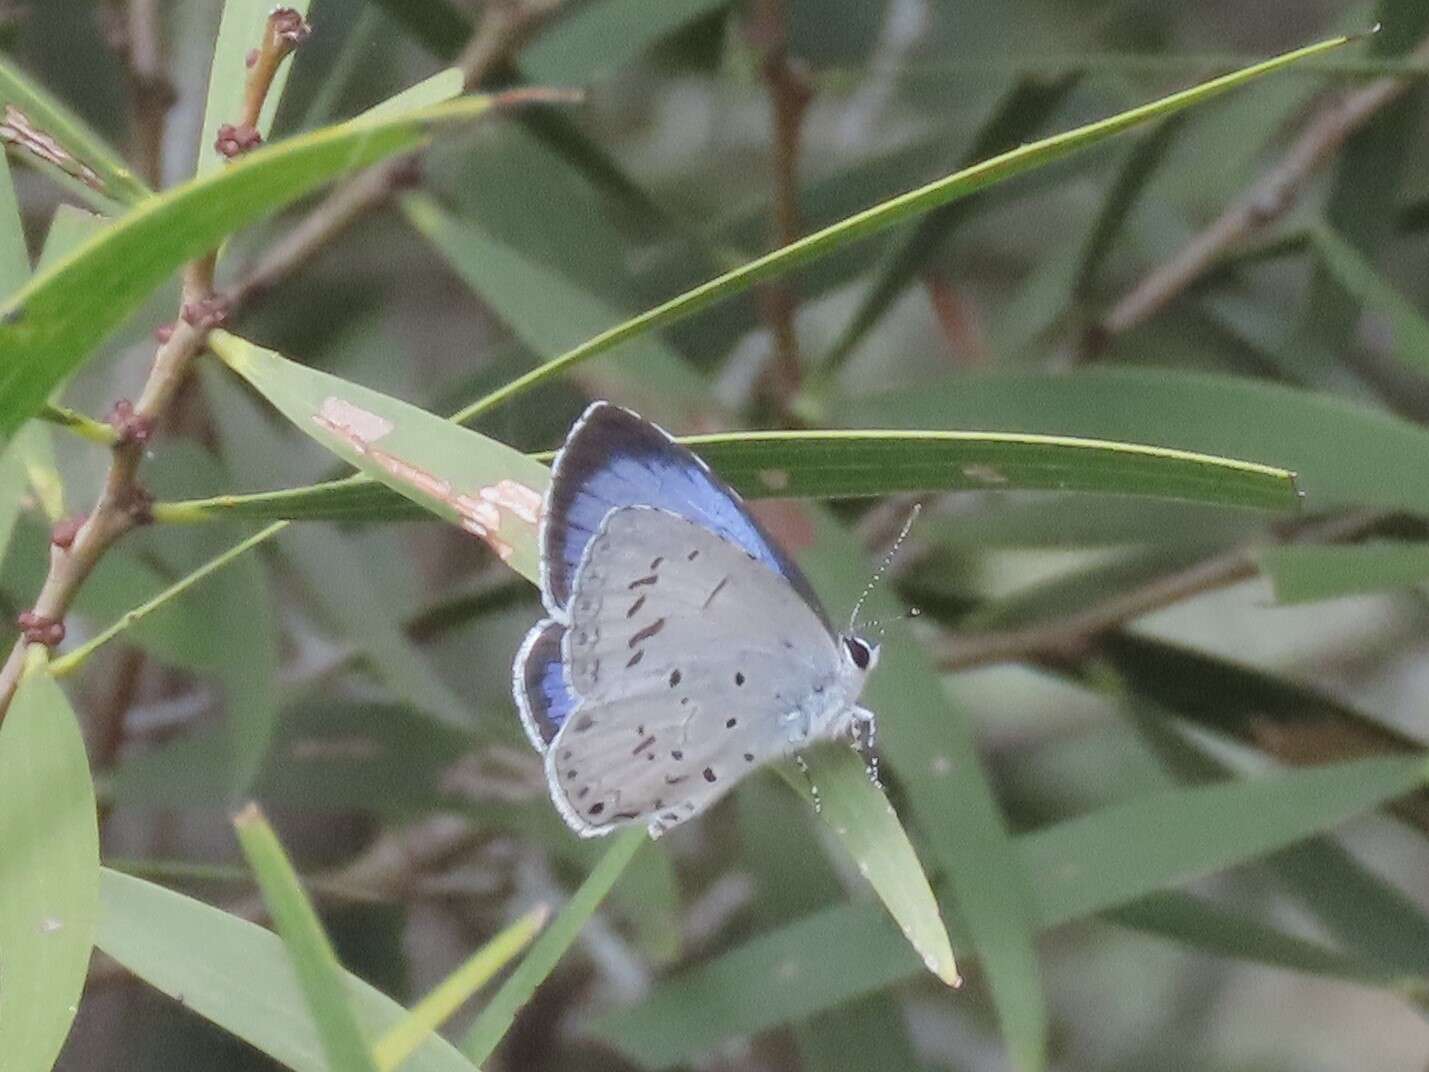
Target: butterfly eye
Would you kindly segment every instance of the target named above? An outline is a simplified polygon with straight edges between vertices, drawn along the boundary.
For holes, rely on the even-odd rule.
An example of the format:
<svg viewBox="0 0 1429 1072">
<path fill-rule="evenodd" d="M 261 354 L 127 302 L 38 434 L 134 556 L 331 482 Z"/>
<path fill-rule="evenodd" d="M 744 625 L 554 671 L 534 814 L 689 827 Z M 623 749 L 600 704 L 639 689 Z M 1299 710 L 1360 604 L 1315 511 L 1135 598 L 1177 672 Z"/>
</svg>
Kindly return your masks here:
<svg viewBox="0 0 1429 1072">
<path fill-rule="evenodd" d="M 857 637 L 845 637 L 844 642 L 850 657 L 856 667 L 860 670 L 867 670 L 869 666 L 871 657 L 871 648 L 866 642 Z"/>
</svg>

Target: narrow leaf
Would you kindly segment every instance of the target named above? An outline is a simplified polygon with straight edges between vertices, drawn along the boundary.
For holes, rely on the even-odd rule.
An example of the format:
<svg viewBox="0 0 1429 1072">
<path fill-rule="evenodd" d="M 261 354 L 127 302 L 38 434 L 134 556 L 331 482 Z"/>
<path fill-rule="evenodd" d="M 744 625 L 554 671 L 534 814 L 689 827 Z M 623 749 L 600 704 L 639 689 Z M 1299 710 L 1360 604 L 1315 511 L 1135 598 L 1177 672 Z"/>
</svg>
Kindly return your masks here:
<svg viewBox="0 0 1429 1072">
<path fill-rule="evenodd" d="M 454 99 L 462 93 L 464 86 L 464 76 L 460 68 L 447 68 L 415 84 L 361 113 L 357 120 L 373 121 L 397 117 Z"/>
<path fill-rule="evenodd" d="M 1036 893 L 1044 926 L 1065 922 L 1135 898 L 1159 888 L 1273 851 L 1422 785 L 1429 771 L 1423 756 L 1364 760 L 1154 794 L 1052 825 L 1019 838 L 1019 849 Z"/>
<path fill-rule="evenodd" d="M 1036 897 L 1038 926 L 1049 928 L 1133 901 L 1162 886 L 1259 857 L 1376 806 L 1421 784 L 1429 772 L 1422 757 L 1363 761 L 1173 792 L 1103 810 L 1015 838 L 1017 855 Z M 594 1031 L 645 1068 L 662 1068 L 692 1059 L 729 1038 L 743 1036 L 818 1012 L 916 975 L 920 966 L 872 906 L 846 905 L 824 910 L 757 938 L 660 985 L 645 1002 L 598 1019 Z"/>
<path fill-rule="evenodd" d="M 242 849 L 255 874 L 265 902 L 295 968 L 301 990 L 331 1068 L 352 1072 L 376 1072 L 375 1062 L 362 1033 L 347 994 L 342 969 L 317 916 L 273 831 L 256 807 L 251 804 L 235 817 L 234 824 Z"/>
<path fill-rule="evenodd" d="M 66 106 L 8 61 L 0 60 L 0 103 L 6 110 L 0 125 L 5 140 L 18 145 L 34 159 L 45 161 L 73 180 L 75 188 L 97 194 L 108 201 L 134 204 L 150 196 L 150 190 L 123 164 L 121 155 L 110 147 Z M 57 150 L 33 139 L 33 133 L 52 139 Z"/>
<path fill-rule="evenodd" d="M 42 650 L 32 648 L 23 677 L 0 729 L 0 989 L 0 1047 L 7 1068 L 43 1070 L 52 1066 L 69 1031 L 86 978 L 99 910 L 99 854 L 95 798 L 83 739 L 73 711 L 47 671 Z"/>
<path fill-rule="evenodd" d="M 819 817 L 839 837 L 862 876 L 877 889 L 886 907 L 930 972 L 952 988 L 962 984 L 934 894 L 910 843 L 905 837 L 889 836 L 889 828 L 899 828 L 898 817 L 884 795 L 872 784 L 862 761 L 850 748 L 835 745 L 811 750 L 804 754 L 809 776 L 788 764 L 781 764 L 780 773 L 791 787 L 809 800 L 812 795 L 810 783 L 819 788 Z"/>
<path fill-rule="evenodd" d="M 165 995 L 182 1000 L 185 1007 L 297 1072 L 331 1072 L 286 948 L 278 936 L 254 924 L 157 885 L 105 868 L 101 880 L 102 914 L 97 942 L 101 949 Z M 375 1035 L 391 1029 L 408 1015 L 399 1005 L 355 977 L 345 975 L 347 989 L 360 1022 Z M 405 1064 L 401 1072 L 473 1072 L 473 1067 L 443 1038 L 433 1036 Z"/>
<path fill-rule="evenodd" d="M 1383 279 L 1373 265 L 1356 249 L 1327 225 L 1312 231 L 1312 241 L 1323 265 L 1338 285 L 1366 311 L 1383 318 L 1390 330 L 1392 341 L 1391 352 L 1408 368 L 1422 375 L 1429 374 L 1429 324 L 1413 304 Z"/>
<path fill-rule="evenodd" d="M 1108 493 L 1287 512 L 1299 509 L 1300 499 L 1294 474 L 1286 470 L 1207 455 L 1132 444 L 1067 437 L 975 432 L 813 430 L 724 433 L 680 437 L 746 498 L 847 498 L 945 490 L 1052 490 Z M 364 477 L 278 491 L 158 504 L 155 515 L 164 521 L 194 521 L 227 516 L 248 519 L 285 518 L 315 520 L 399 520 L 424 516 L 398 495 Z M 1100 507 L 1100 528 L 1115 527 L 1122 513 Z M 1248 514 L 1238 523 L 1244 528 L 1256 519 Z M 549 452 L 534 456 L 548 461 Z"/>
<path fill-rule="evenodd" d="M 649 840 L 644 829 L 630 829 L 614 835 L 609 849 L 545 931 L 535 942 L 521 963 L 484 1008 L 464 1038 L 461 1049 L 474 1064 L 481 1065 L 488 1059 L 510 1027 L 519 1011 L 530 999 L 537 988 L 550 974 L 636 853 Z"/>
<path fill-rule="evenodd" d="M 1230 456 L 1292 470 L 1308 509 L 1322 510 L 1349 505 L 1401 508 L 1418 513 L 1429 500 L 1429 431 L 1356 401 L 1248 378 L 1167 370 L 1104 368 L 1058 377 L 1019 375 L 966 376 L 923 383 L 914 390 L 889 391 L 841 402 L 831 415 L 833 423 L 853 427 L 876 426 L 927 429 L 939 427 L 1086 436 Z"/>
<path fill-rule="evenodd" d="M 30 272 L 30 259 L 7 156 L 0 152 L 0 294 L 8 295 L 16 291 L 28 280 Z"/>
<path fill-rule="evenodd" d="M 443 518 L 485 538 L 511 567 L 533 581 L 539 576 L 535 536 L 536 511 L 549 478 L 546 467 L 519 452 L 377 392 L 297 364 L 227 333 L 217 332 L 210 343 L 216 352 L 299 428 L 341 458 Z"/>
<path fill-rule="evenodd" d="M 1380 542 L 1347 547 L 1317 546 L 1291 546 L 1265 549 L 1257 556 L 1262 570 L 1270 577 L 1277 602 L 1285 604 L 1310 602 L 1352 595 L 1410 587 L 1429 580 L 1429 545 Z"/>
<path fill-rule="evenodd" d="M 5 437 L 42 406 L 51 390 L 87 359 L 94 348 L 147 298 L 148 294 L 185 261 L 215 247 L 227 235 L 271 213 L 335 177 L 423 143 L 432 124 L 473 118 L 491 108 L 489 98 L 472 97 L 380 122 L 340 125 L 260 149 L 212 174 L 151 197 L 35 278 L 0 307 L 0 436 Z"/>
<path fill-rule="evenodd" d="M 1150 120 L 1162 118 L 1299 61 L 1342 47 L 1351 39 L 1336 37 L 1243 69 L 1080 128 L 1022 146 L 874 206 L 717 277 L 593 337 L 467 407 L 459 419 L 465 421 L 559 375 L 568 368 L 631 339 L 683 319 L 719 301 L 837 251 L 855 242 L 1025 171 L 1041 167 Z"/>
<path fill-rule="evenodd" d="M 528 946 L 548 920 L 549 909 L 539 905 L 489 941 L 423 999 L 406 1018 L 386 1033 L 374 1047 L 375 1061 L 380 1072 L 392 1072 L 408 1057 L 478 990 Z"/>
<path fill-rule="evenodd" d="M 225 0 L 210 68 L 209 85 L 199 143 L 196 173 L 201 178 L 223 168 L 229 161 L 214 149 L 219 127 L 226 123 L 237 124 L 242 114 L 249 55 L 262 44 L 269 16 L 276 6 L 268 0 Z M 257 128 L 263 138 L 267 138 L 293 62 L 290 56 L 277 70 L 264 101 Z M 284 5 L 306 16 L 312 0 L 290 0 Z"/>
</svg>

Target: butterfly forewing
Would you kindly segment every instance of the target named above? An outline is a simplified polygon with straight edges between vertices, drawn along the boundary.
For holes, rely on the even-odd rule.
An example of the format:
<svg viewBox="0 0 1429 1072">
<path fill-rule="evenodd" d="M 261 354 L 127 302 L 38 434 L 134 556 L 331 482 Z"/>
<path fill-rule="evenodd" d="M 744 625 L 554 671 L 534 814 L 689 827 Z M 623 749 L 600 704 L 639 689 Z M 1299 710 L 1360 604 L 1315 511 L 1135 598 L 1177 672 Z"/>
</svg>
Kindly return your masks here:
<svg viewBox="0 0 1429 1072">
<path fill-rule="evenodd" d="M 841 658 L 834 639 L 798 591 L 743 549 L 690 520 L 650 507 L 629 507 L 611 512 L 590 544 L 575 577 L 565 641 L 567 672 L 578 703 L 546 753 L 553 793 L 569 821 L 584 834 L 599 834 L 625 822 L 644 821 L 659 829 L 697 814 L 757 765 L 792 751 L 796 732 L 789 717 L 810 694 L 836 678 Z"/>
</svg>

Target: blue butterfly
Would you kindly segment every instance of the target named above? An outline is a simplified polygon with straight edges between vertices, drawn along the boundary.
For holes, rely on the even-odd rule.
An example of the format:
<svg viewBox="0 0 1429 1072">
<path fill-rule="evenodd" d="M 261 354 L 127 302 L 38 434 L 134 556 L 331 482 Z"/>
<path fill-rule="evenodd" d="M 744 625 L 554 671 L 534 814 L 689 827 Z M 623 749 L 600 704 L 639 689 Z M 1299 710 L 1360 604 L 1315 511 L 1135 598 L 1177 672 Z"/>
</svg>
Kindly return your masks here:
<svg viewBox="0 0 1429 1072">
<path fill-rule="evenodd" d="M 790 757 L 815 740 L 872 736 L 874 714 L 856 704 L 867 675 L 878 662 L 878 645 L 834 630 L 807 580 L 749 513 L 740 499 L 706 464 L 657 426 L 622 408 L 597 401 L 577 420 L 555 460 L 540 525 L 541 589 L 547 616 L 529 632 L 514 661 L 513 691 L 528 737 L 544 758 L 551 798 L 567 823 L 582 837 L 602 836 L 628 823 L 645 823 L 653 837 L 703 811 L 751 771 L 771 760 Z"/>
</svg>

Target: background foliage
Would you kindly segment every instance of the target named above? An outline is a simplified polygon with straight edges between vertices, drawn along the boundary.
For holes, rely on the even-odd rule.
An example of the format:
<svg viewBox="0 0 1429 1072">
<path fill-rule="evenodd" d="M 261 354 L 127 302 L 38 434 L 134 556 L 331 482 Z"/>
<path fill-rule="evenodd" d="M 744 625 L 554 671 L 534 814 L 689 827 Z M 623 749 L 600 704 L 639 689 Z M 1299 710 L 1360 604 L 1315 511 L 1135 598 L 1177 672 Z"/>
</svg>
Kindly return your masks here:
<svg viewBox="0 0 1429 1072">
<path fill-rule="evenodd" d="M 312 0 L 310 35 L 257 92 L 251 71 L 287 51 L 264 37 L 267 0 L 0 3 L 0 132 L 10 148 L 0 182 L 0 591 L 7 617 L 57 610 L 66 636 L 52 653 L 19 638 L 0 687 L 0 1047 L 9 1069 L 328 1068 L 1276 1069 L 1422 1068 L 1429 955 L 1423 695 L 1429 499 L 1423 80 L 1429 13 L 1419 2 L 1223 4 L 786 0 Z M 890 813 L 844 751 L 812 756 L 827 805 L 819 816 L 769 772 L 654 846 L 637 832 L 594 845 L 573 838 L 553 811 L 509 699 L 509 661 L 538 608 L 530 526 L 504 518 L 509 565 L 460 530 L 461 494 L 507 479 L 542 488 L 548 452 L 589 397 L 610 397 L 686 434 L 796 552 L 838 620 L 916 500 L 925 510 L 873 611 L 920 606 L 922 619 L 892 626 L 869 702 L 878 711 Z M 392 423 L 384 455 L 331 421 L 335 398 Z M 270 144 L 228 162 L 213 150 L 222 124 L 249 121 Z M 1378 34 L 1259 68 L 1260 59 L 1380 23 Z"/>
</svg>

